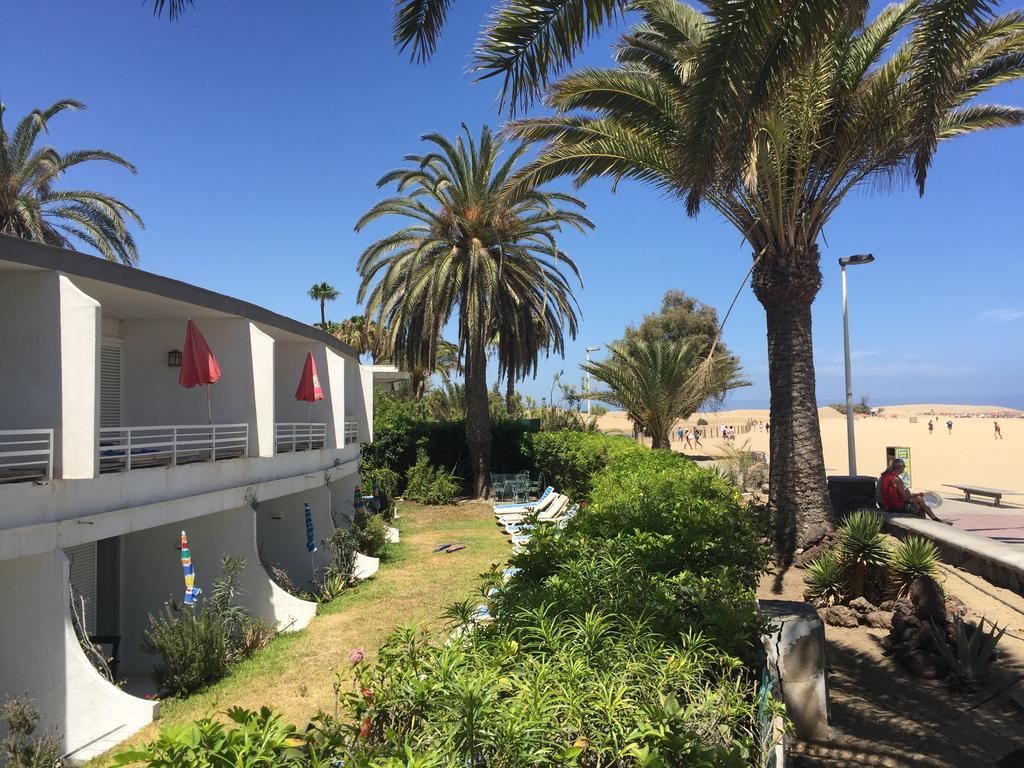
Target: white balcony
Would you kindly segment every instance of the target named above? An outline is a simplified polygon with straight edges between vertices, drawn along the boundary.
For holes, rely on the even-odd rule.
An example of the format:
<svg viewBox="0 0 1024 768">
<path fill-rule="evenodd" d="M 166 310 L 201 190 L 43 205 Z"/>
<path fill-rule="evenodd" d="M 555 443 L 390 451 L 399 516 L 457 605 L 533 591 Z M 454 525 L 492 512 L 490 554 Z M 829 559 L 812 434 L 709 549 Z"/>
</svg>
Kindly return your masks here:
<svg viewBox="0 0 1024 768">
<path fill-rule="evenodd" d="M 101 472 L 129 471 L 135 469 L 179 465 L 246 457 L 248 453 L 248 423 L 232 424 L 180 425 L 110 428 L 101 428 L 98 451 Z"/>
<path fill-rule="evenodd" d="M 317 450 L 324 448 L 326 444 L 327 423 L 277 422 L 275 426 L 275 453 Z"/>
<path fill-rule="evenodd" d="M 344 426 L 344 445 L 347 446 L 353 444 L 358 443 L 360 439 L 359 432 L 359 425 L 357 421 L 345 421 Z"/>
<path fill-rule="evenodd" d="M 26 430 L 0 430 L 0 483 L 33 481 L 38 480 L 49 480 L 53 478 L 53 459 L 54 429 L 42 429 Z"/>
</svg>

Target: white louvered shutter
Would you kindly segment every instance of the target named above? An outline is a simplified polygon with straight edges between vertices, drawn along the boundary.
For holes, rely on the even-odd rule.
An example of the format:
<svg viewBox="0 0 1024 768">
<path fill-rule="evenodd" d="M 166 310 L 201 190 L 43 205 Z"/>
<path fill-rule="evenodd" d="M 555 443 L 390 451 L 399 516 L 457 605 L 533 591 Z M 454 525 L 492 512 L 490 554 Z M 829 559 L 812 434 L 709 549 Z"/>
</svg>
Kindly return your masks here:
<svg viewBox="0 0 1024 768">
<path fill-rule="evenodd" d="M 97 548 L 96 541 L 64 549 L 70 563 L 70 582 L 74 589 L 85 601 L 85 624 L 87 633 L 95 635 L 96 629 L 97 558 Z"/>
<path fill-rule="evenodd" d="M 121 419 L 122 348 L 120 344 L 103 344 L 101 348 L 100 403 L 100 427 L 121 427 Z"/>
</svg>

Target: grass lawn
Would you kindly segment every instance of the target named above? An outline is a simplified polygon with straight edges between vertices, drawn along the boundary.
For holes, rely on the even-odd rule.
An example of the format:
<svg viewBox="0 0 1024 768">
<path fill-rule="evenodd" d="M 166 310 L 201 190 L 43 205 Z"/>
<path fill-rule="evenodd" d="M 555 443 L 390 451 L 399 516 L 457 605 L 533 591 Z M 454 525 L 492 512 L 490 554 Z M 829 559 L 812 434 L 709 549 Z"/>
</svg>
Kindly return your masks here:
<svg viewBox="0 0 1024 768">
<path fill-rule="evenodd" d="M 496 525 L 489 504 L 469 503 L 434 508 L 407 502 L 399 506 L 401 543 L 392 547 L 376 576 L 320 608 L 319 614 L 304 631 L 280 635 L 266 648 L 233 669 L 230 675 L 205 691 L 183 700 L 167 700 L 161 704 L 161 718 L 121 746 L 152 740 L 162 725 L 191 722 L 235 705 L 254 709 L 266 704 L 284 715 L 286 720 L 301 727 L 320 709 L 330 711 L 333 705 L 333 688 L 336 670 L 348 667 L 347 654 L 354 647 L 363 647 L 371 658 L 387 633 L 397 625 L 418 621 L 440 628 L 439 614 L 450 604 L 474 595 L 480 575 L 496 562 L 504 562 L 510 554 L 510 545 Z M 450 542 L 464 543 L 467 548 L 454 554 L 433 553 L 434 546 Z M 108 765 L 111 761 L 104 756 L 86 764 L 91 768 Z"/>
</svg>

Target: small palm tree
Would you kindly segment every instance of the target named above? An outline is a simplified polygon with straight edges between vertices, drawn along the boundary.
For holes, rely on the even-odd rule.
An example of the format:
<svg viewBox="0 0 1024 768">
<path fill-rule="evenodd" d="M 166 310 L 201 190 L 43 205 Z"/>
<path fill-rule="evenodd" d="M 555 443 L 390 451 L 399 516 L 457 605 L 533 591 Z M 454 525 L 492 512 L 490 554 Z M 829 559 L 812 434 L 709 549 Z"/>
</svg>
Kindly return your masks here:
<svg viewBox="0 0 1024 768">
<path fill-rule="evenodd" d="M 624 408 L 633 422 L 651 436 L 653 448 L 670 448 L 670 432 L 676 422 L 689 416 L 708 400 L 721 397 L 730 390 L 750 384 L 740 376 L 739 365 L 734 357 L 721 355 L 709 361 L 694 342 L 647 341 L 637 336 L 611 345 L 609 359 L 584 364 L 580 366 L 595 379 L 607 386 L 606 390 L 593 392 L 593 398 Z"/>
<path fill-rule="evenodd" d="M 327 325 L 325 310 L 325 305 L 326 301 L 334 301 L 341 293 L 326 282 L 322 282 L 313 285 L 308 292 L 308 296 L 313 300 L 319 302 L 321 317 L 320 327 L 326 329 Z"/>
<path fill-rule="evenodd" d="M 5 105 L 0 102 L 0 233 L 70 249 L 74 240 L 81 241 L 109 260 L 135 266 L 138 260 L 138 249 L 128 226 L 130 222 L 141 228 L 144 223 L 135 211 L 117 198 L 95 191 L 62 189 L 57 187 L 64 173 L 74 167 L 90 161 L 105 161 L 121 166 L 134 174 L 136 170 L 132 164 L 115 154 L 98 149 L 74 150 L 63 154 L 50 146 L 35 147 L 41 133 L 48 132 L 50 120 L 61 112 L 84 109 L 85 104 L 65 98 L 42 110 L 34 110 L 20 120 L 10 135 L 4 125 Z"/>
<path fill-rule="evenodd" d="M 362 315 L 355 315 L 341 322 L 338 326 L 334 335 L 357 351 L 360 355 L 370 353 L 376 358 L 378 350 L 378 329 L 376 323 Z"/>
<path fill-rule="evenodd" d="M 594 225 L 577 211 L 561 206 L 584 207 L 581 201 L 561 193 L 542 191 L 539 186 L 521 185 L 513 195 L 506 192 L 505 184 L 525 150 L 518 146 L 502 158 L 503 143 L 485 126 L 475 140 L 464 126 L 465 136 L 452 141 L 437 133 L 423 137 L 435 148 L 428 154 L 407 156 L 412 166 L 390 172 L 380 179 L 379 186 L 396 183 L 399 195 L 380 201 L 356 225 L 357 231 L 381 217 L 396 216 L 410 223 L 368 246 L 357 265 L 362 278 L 359 295 L 382 329 L 384 345 L 396 359 L 415 359 L 433 370 L 441 331 L 452 317 L 456 318 L 460 359 L 464 370 L 467 412 L 466 433 L 474 490 L 479 497 L 488 492 L 491 440 L 486 374 L 487 350 L 497 328 L 510 333 L 527 318 L 538 318 L 551 327 L 564 325 L 573 337 L 577 326 L 576 306 L 568 276 L 579 277 L 575 264 L 558 248 L 556 236 L 564 226 L 584 232 Z"/>
</svg>

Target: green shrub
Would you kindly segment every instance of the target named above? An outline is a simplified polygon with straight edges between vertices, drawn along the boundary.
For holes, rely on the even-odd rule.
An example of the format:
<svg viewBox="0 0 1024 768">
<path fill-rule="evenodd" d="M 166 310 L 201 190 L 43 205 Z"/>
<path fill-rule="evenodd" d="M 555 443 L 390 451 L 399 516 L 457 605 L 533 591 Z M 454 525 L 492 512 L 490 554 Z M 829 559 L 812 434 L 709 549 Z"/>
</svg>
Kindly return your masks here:
<svg viewBox="0 0 1024 768">
<path fill-rule="evenodd" d="M 611 458 L 629 452 L 641 452 L 646 450 L 628 438 L 592 432 L 568 431 L 530 433 L 525 439 L 525 449 L 533 469 L 543 478 L 545 484 L 554 486 L 556 490 L 578 500 L 591 497 L 591 478 L 606 466 Z"/>
<path fill-rule="evenodd" d="M 200 768 L 219 766 L 286 766 L 305 767 L 311 765 L 305 757 L 305 751 L 298 748 L 303 742 L 293 726 L 284 724 L 280 717 L 264 706 L 259 713 L 235 707 L 225 713 L 235 726 L 206 718 L 184 725 L 163 727 L 158 738 L 142 749 L 129 749 L 114 755 L 114 765 L 126 765 L 144 763 L 151 768 L 180 768 L 185 765 Z"/>
<path fill-rule="evenodd" d="M 44 734 L 35 734 L 41 716 L 28 697 L 8 696 L 0 707 L 0 721 L 6 724 L 7 732 L 0 740 L 0 764 L 9 768 L 61 768 L 64 764 L 59 744 L 53 736 Z"/>
<path fill-rule="evenodd" d="M 410 469 L 408 474 L 405 495 L 409 499 L 430 505 L 452 504 L 460 486 L 459 482 L 453 471 L 448 471 L 432 465 L 427 455 L 426 449 L 422 447 L 418 450 L 416 464 Z"/>
<path fill-rule="evenodd" d="M 811 600 L 826 605 L 833 605 L 843 602 L 847 597 L 847 580 L 845 570 L 834 550 L 829 550 L 814 558 L 807 566 L 805 578 L 806 589 L 805 596 Z"/>
<path fill-rule="evenodd" d="M 346 587 L 353 583 L 354 577 L 356 555 L 359 547 L 359 541 L 357 533 L 339 528 L 335 528 L 327 539 L 323 541 L 324 545 L 331 554 L 333 562 L 329 569 L 329 574 L 341 580 Z"/>
<path fill-rule="evenodd" d="M 849 571 L 850 579 L 850 598 L 863 597 L 869 576 L 880 572 L 887 567 L 891 556 L 891 551 L 886 536 L 880 532 L 884 523 L 881 516 L 871 511 L 858 511 L 850 514 L 845 518 L 837 533 L 838 543 L 837 552 L 839 559 Z"/>
<path fill-rule="evenodd" d="M 215 580 L 208 596 L 192 607 L 180 605 L 172 597 L 156 616 L 149 614 L 149 628 L 143 632 L 143 647 L 146 652 L 160 655 L 161 661 L 154 666 L 152 677 L 159 690 L 179 697 L 186 696 L 222 678 L 233 663 L 266 645 L 274 634 L 274 628 L 253 617 L 235 601 L 244 594 L 238 585 L 238 576 L 245 566 L 245 559 L 226 556 L 222 560 L 222 576 Z"/>
<path fill-rule="evenodd" d="M 379 557 L 388 544 L 389 527 L 379 514 L 369 518 L 358 534 L 360 542 L 360 551 L 372 557 Z"/>
<path fill-rule="evenodd" d="M 959 616 L 955 616 L 953 630 L 954 651 L 949 648 L 944 631 L 937 629 L 934 623 L 929 626 L 935 645 L 943 659 L 950 668 L 955 684 L 967 687 L 973 687 L 983 680 L 987 672 L 989 663 L 996 646 L 1006 631 L 1005 627 L 1001 629 L 991 622 L 991 631 L 985 628 L 986 621 L 983 616 L 977 626 L 966 622 Z"/>
<path fill-rule="evenodd" d="M 922 576 L 926 576 L 933 579 L 938 575 L 939 554 L 936 545 L 930 540 L 917 536 L 909 536 L 898 543 L 891 556 L 890 568 L 891 586 L 900 598 L 905 595 L 913 581 Z"/>
</svg>

